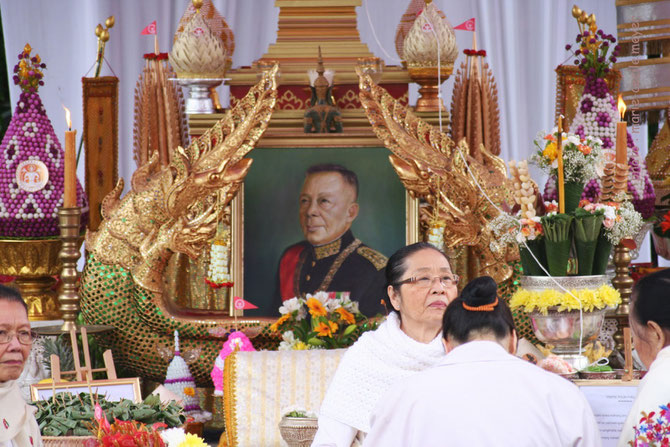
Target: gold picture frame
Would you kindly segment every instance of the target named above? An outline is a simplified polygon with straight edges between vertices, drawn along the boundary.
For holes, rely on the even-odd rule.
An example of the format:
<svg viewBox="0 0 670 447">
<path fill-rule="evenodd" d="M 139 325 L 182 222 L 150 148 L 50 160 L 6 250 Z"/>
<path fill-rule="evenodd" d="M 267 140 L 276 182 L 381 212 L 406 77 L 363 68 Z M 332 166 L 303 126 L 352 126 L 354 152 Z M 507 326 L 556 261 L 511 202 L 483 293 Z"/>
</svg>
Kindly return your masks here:
<svg viewBox="0 0 670 447">
<path fill-rule="evenodd" d="M 102 380 L 65 382 L 47 383 L 40 383 L 31 385 L 31 398 L 33 401 L 50 399 L 54 393 L 65 392 L 70 392 L 73 394 L 77 394 L 81 392 L 90 392 L 106 396 L 105 398 L 110 401 L 117 401 L 123 399 L 129 399 L 136 403 L 141 402 L 141 397 L 140 382 L 138 377 L 126 378 Z"/>
</svg>

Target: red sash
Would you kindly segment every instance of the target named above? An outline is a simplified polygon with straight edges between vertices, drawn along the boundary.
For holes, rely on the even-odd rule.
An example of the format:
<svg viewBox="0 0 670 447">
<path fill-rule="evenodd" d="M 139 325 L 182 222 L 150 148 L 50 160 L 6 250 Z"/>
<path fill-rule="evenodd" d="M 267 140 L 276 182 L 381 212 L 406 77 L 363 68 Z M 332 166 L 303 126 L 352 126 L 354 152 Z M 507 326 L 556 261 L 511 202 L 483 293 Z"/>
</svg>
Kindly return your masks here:
<svg viewBox="0 0 670 447">
<path fill-rule="evenodd" d="M 304 249 L 304 245 L 297 245 L 287 250 L 280 260 L 279 273 L 280 289 L 280 293 L 282 301 L 285 301 L 294 297 L 295 295 L 295 273 L 300 257 L 300 255 Z"/>
</svg>

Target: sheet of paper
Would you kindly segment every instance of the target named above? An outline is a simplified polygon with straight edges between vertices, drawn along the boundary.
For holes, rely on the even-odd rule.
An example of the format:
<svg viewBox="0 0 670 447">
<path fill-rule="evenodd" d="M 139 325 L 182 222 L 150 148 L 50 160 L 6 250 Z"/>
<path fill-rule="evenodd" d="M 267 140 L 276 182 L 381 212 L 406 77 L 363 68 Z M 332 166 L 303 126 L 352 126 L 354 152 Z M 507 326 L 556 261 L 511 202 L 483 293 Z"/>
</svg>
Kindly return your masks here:
<svg viewBox="0 0 670 447">
<path fill-rule="evenodd" d="M 603 447 L 615 447 L 624 423 L 635 398 L 637 393 L 637 386 L 613 385 L 611 386 L 581 386 L 580 389 L 590 404 L 600 430 Z"/>
</svg>

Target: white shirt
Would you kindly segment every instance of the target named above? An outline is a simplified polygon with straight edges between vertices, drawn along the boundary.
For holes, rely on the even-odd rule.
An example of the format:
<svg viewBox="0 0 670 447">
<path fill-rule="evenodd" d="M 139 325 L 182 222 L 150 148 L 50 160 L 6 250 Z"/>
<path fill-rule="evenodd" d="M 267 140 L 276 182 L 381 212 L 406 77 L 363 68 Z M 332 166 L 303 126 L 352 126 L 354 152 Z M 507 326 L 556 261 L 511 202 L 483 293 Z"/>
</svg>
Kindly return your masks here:
<svg viewBox="0 0 670 447">
<path fill-rule="evenodd" d="M 635 439 L 634 427 L 638 425 L 642 411 L 649 413 L 653 411 L 659 414 L 659 405 L 667 405 L 670 401 L 670 346 L 666 346 L 658 354 L 656 358 L 650 366 L 649 370 L 638 386 L 638 393 L 625 422 L 617 445 L 619 447 L 628 447 L 628 441 Z"/>
<path fill-rule="evenodd" d="M 459 346 L 452 350 L 438 366 L 404 379 L 396 384 L 380 401 L 372 417 L 372 427 L 363 445 L 391 447 L 478 446 L 550 447 L 554 446 L 597 447 L 601 445 L 599 430 L 589 404 L 577 387 L 565 379 L 511 355 L 497 343 L 489 341 L 473 341 Z"/>
<path fill-rule="evenodd" d="M 364 333 L 345 353 L 331 382 L 319 412 L 319 427 L 311 447 L 349 447 L 357 441 L 360 442 L 370 428 L 370 416 L 379 399 L 397 380 L 438 365 L 445 357 L 445 352 L 439 335 L 429 343 L 421 343 L 411 338 L 401 330 L 399 317 L 392 312 L 377 330 Z"/>
</svg>

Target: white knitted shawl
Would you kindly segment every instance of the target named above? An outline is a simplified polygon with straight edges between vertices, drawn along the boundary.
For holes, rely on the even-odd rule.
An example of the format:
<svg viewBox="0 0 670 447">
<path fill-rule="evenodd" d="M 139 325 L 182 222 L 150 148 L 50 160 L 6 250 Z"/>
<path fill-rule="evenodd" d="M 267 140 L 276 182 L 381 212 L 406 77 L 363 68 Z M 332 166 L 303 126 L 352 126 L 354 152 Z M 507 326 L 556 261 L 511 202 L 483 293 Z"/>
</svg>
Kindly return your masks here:
<svg viewBox="0 0 670 447">
<path fill-rule="evenodd" d="M 365 433 L 369 432 L 371 415 L 379 399 L 396 381 L 400 379 L 438 364 L 446 356 L 441 340 L 441 333 L 427 345 L 411 338 L 400 329 L 400 322 L 396 313 L 392 312 L 376 331 L 364 333 L 356 343 L 349 348 L 342 358 L 321 406 L 320 415 L 327 416 Z"/>
</svg>

